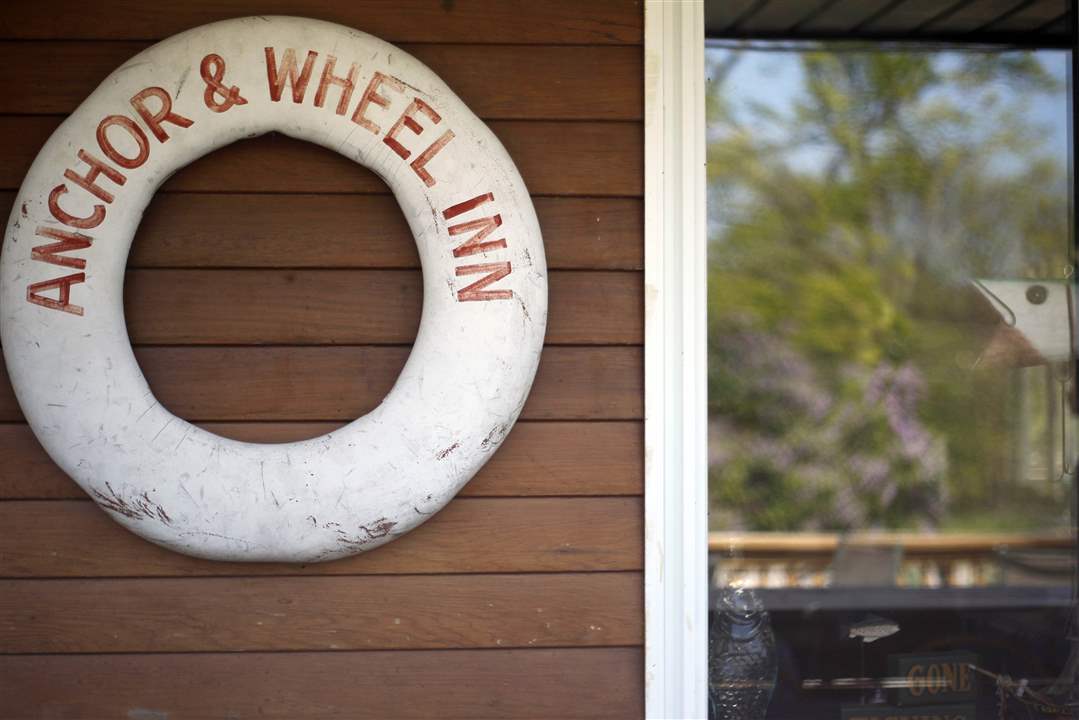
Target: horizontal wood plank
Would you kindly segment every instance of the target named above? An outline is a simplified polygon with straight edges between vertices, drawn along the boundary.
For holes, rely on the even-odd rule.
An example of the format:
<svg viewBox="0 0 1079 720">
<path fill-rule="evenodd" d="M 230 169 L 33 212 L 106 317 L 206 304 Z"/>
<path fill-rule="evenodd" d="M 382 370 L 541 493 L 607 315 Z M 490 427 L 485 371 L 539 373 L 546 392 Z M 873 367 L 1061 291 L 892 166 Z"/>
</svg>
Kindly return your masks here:
<svg viewBox="0 0 1079 720">
<path fill-rule="evenodd" d="M 392 196 L 301 196 L 162 194 L 155 198 L 141 224 L 129 264 L 136 267 L 419 267 L 415 244 L 401 210 Z M 533 200 L 540 224 L 548 266 L 552 269 L 643 270 L 643 205 L 639 199 L 605 198 L 558 198 L 538 197 Z M 245 223 L 228 222 L 242 216 Z"/>
<path fill-rule="evenodd" d="M 93 503 L 85 500 L 45 501 L 12 501 L 0 503 L 0 577 L 75 577 L 414 574 L 496 572 L 546 572 L 639 570 L 642 562 L 643 508 L 639 497 L 610 498 L 458 498 L 417 529 L 373 551 L 332 562 L 303 565 L 278 563 L 232 563 L 191 558 L 149 543 L 117 524 Z"/>
<path fill-rule="evenodd" d="M 499 450 L 462 490 L 460 496 L 471 497 L 607 495 L 634 495 L 642 493 L 643 479 L 642 427 L 639 422 L 526 422 L 518 422 Z M 0 500 L 35 499 L 86 499 L 86 494 L 51 461 L 26 424 L 0 424 L 0 496 Z M 341 423 L 206 423 L 205 428 L 220 435 L 250 442 L 284 442 L 316 437 L 339 427 Z"/>
<path fill-rule="evenodd" d="M 160 193 L 154 198 L 140 224 L 128 264 L 128 268 L 419 268 L 419 260 L 412 234 L 394 197 L 387 195 L 289 195 Z M 643 270 L 643 204 L 636 198 L 560 198 L 538 197 L 533 200 L 540 224 L 549 269 Z M 0 219 L 10 215 L 16 195 L 14 191 L 0 192 Z"/>
<path fill-rule="evenodd" d="M 375 408 L 390 390 L 407 357 L 408 347 L 149 347 L 136 349 L 136 356 L 158 400 L 171 411 L 191 421 L 350 421 Z M 525 420 L 617 420 L 640 419 L 643 415 L 643 358 L 639 347 L 551 347 L 544 350 L 537 377 L 521 416 Z M 0 374 L 0 421 L 23 420 L 5 371 Z"/>
<path fill-rule="evenodd" d="M 424 284 L 419 270 L 138 270 L 128 272 L 125 285 L 125 314 L 132 342 L 144 344 L 397 344 L 414 342 L 419 325 Z M 643 280 L 640 272 L 555 272 L 550 275 L 546 344 L 641 344 L 643 340 Z"/>
<path fill-rule="evenodd" d="M 635 122 L 597 122 L 493 121 L 488 124 L 508 151 L 532 194 L 559 196 L 643 196 L 643 125 Z M 385 194 L 388 190 L 384 182 L 368 170 L 330 150 L 284 136 L 273 134 L 238 142 L 202 158 L 173 176 L 163 187 L 163 191 L 200 192 L 353 193 Z M 0 116 L 0 190 L 18 188 L 35 156 L 62 119 L 54 116 Z M 116 203 L 122 202 L 123 194 L 118 192 Z"/>
<path fill-rule="evenodd" d="M 139 229 L 130 264 L 136 267 L 188 267 L 211 266 L 269 267 L 419 267 L 414 241 L 396 201 L 390 196 L 300 196 L 163 194 L 154 199 Z M 548 265 L 552 269 L 587 269 L 630 270 L 643 268 L 643 207 L 640 200 L 601 198 L 537 198 L 534 202 L 543 236 Z M 227 221 L 242 216 L 244 223 Z"/>
<path fill-rule="evenodd" d="M 217 0 L 213 3 L 190 2 L 161 5 L 128 0 L 98 0 L 90 4 L 76 0 L 56 0 L 42 5 L 11 3 L 0 4 L 0 37 L 24 39 L 160 39 L 209 22 L 251 15 L 289 15 L 314 18 L 346 25 L 392 42 L 641 44 L 643 36 L 643 5 L 637 0 L 545 0 L 542 4 L 525 0 L 490 0 L 455 2 L 440 0 L 395 0 L 391 11 L 382 0 Z"/>
<path fill-rule="evenodd" d="M 640 120 L 643 113 L 642 52 L 640 47 L 585 47 L 450 45 L 406 45 L 401 48 L 431 68 L 478 117 L 487 120 Z M 55 114 L 72 112 L 110 73 L 147 47 L 148 43 L 126 42 L 0 42 L 0 85 L 8 90 L 0 96 L 0 114 Z M 345 47 L 335 50 L 340 67 L 362 58 L 350 58 Z M 298 48 L 301 52 L 312 50 L 323 56 L 332 48 Z M 175 78 L 162 78 L 157 84 L 169 86 Z M 306 102 L 313 102 L 314 86 L 310 86 Z M 184 97 L 174 107 L 183 115 Z M 197 70 L 201 56 L 189 58 Z M 249 91 L 266 93 L 265 82 L 262 87 Z M 361 73 L 370 75 L 371 70 L 361 67 Z"/>
<path fill-rule="evenodd" d="M 641 573 L 576 573 L 535 575 L 408 576 L 63 580 L 0 580 L 0 653 L 270 651 L 591 646 L 637 645 L 643 641 L 643 590 Z"/>
<path fill-rule="evenodd" d="M 641 648 L 584 648 L 574 649 L 257 653 L 43 656 L 0 656 L 0 716 L 23 719 L 66 718 L 127 718 L 131 720 L 228 720 L 253 717 L 281 720 L 367 720 L 429 719 L 510 720 L 520 718 L 569 720 L 605 718 L 627 720 L 643 717 L 643 660 Z"/>
</svg>

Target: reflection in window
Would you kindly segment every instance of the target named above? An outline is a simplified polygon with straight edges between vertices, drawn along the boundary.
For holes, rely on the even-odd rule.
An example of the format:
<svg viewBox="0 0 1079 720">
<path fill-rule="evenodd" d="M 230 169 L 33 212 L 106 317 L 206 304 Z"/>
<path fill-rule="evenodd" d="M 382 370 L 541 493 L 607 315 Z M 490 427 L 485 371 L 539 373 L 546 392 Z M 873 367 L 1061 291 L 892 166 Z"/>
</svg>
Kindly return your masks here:
<svg viewBox="0 0 1079 720">
<path fill-rule="evenodd" d="M 1073 587 L 1076 438 L 1068 127 L 1067 52 L 746 44 L 708 48 L 710 541 L 714 585 L 709 645 L 714 718 L 884 717 L 894 707 L 952 708 L 954 717 L 1000 717 L 1072 715 L 1079 655 Z"/>
</svg>

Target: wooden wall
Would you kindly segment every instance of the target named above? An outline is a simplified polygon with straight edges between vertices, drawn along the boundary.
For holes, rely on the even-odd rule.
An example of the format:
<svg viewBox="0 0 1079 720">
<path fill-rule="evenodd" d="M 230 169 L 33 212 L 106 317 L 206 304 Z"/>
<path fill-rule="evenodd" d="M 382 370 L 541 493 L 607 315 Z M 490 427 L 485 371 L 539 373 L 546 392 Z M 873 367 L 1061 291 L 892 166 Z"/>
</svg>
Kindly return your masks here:
<svg viewBox="0 0 1079 720">
<path fill-rule="evenodd" d="M 163 2 L 54 0 L 3 3 L 0 16 L 0 203 L 7 214 L 29 164 L 51 131 L 115 66 L 155 40 L 206 22 L 254 13 L 307 15 L 362 29 L 400 45 L 432 67 L 501 137 L 533 194 L 551 265 L 548 345 L 524 415 L 499 453 L 447 508 L 419 530 L 370 554 L 324 565 L 225 564 L 196 560 L 158 548 L 122 530 L 51 464 L 23 422 L 6 376 L 0 381 L 0 715 L 9 718 L 436 718 L 632 718 L 643 714 L 642 509 L 642 11 L 639 2 L 458 0 L 234 0 Z M 173 177 L 155 199 L 137 236 L 127 282 L 127 319 L 138 357 L 157 395 L 172 411 L 227 436 L 268 442 L 317 435 L 376 406 L 403 364 L 418 323 L 421 289 L 415 249 L 400 211 L 377 177 L 337 155 L 283 137 L 262 137 L 216 152 Z"/>
</svg>

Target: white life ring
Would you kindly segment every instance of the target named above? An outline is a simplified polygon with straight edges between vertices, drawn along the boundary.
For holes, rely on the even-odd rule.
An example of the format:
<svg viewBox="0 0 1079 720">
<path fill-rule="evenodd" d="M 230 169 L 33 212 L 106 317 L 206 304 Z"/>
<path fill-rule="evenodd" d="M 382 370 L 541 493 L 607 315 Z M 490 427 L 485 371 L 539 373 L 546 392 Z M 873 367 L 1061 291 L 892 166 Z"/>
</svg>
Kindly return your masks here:
<svg viewBox="0 0 1079 720">
<path fill-rule="evenodd" d="M 513 163 L 494 135 L 434 73 L 400 49 L 364 33 L 330 23 L 290 17 L 251 17 L 210 24 L 167 39 L 134 57 L 110 75 L 55 132 L 39 153 L 18 193 L 0 255 L 0 337 L 12 385 L 30 426 L 53 460 L 118 521 L 146 539 L 187 554 L 213 559 L 318 562 L 372 549 L 417 526 L 449 501 L 496 450 L 522 410 L 539 362 L 547 316 L 547 281 L 542 239 L 530 197 Z M 424 277 L 422 320 L 412 352 L 397 382 L 377 409 L 324 437 L 286 444 L 252 444 L 218 437 L 173 415 L 156 400 L 133 355 L 123 316 L 123 285 L 127 253 L 143 212 L 160 183 L 186 164 L 231 142 L 277 131 L 335 150 L 378 173 L 394 192 L 416 239 Z"/>
</svg>

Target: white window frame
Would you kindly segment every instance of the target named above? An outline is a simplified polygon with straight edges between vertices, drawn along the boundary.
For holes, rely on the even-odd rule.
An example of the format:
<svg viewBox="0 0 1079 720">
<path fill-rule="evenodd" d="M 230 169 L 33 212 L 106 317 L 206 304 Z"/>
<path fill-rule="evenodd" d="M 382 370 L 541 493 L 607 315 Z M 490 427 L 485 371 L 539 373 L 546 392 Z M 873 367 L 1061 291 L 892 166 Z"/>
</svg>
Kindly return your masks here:
<svg viewBox="0 0 1079 720">
<path fill-rule="evenodd" d="M 645 110 L 645 716 L 655 720 L 700 719 L 707 718 L 707 435 L 705 125 L 704 100 L 704 0 L 645 0 Z"/>
<path fill-rule="evenodd" d="M 707 254 L 704 0 L 644 0 L 645 245 L 645 716 L 652 720 L 707 719 L 708 482 L 707 477 Z M 1079 72 L 1079 49 L 1072 48 L 1072 106 L 1076 107 L 1075 77 Z"/>
</svg>

